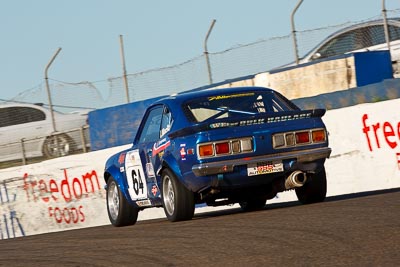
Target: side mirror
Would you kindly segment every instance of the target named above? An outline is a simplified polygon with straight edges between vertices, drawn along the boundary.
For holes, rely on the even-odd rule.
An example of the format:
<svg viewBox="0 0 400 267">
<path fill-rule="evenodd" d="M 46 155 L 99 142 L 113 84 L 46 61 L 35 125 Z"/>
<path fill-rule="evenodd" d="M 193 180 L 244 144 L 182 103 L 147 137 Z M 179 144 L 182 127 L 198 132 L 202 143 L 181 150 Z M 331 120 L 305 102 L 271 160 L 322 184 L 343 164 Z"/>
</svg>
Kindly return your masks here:
<svg viewBox="0 0 400 267">
<path fill-rule="evenodd" d="M 318 53 L 313 54 L 311 58 L 313 60 L 315 60 L 321 58 L 321 54 L 317 52 Z"/>
</svg>

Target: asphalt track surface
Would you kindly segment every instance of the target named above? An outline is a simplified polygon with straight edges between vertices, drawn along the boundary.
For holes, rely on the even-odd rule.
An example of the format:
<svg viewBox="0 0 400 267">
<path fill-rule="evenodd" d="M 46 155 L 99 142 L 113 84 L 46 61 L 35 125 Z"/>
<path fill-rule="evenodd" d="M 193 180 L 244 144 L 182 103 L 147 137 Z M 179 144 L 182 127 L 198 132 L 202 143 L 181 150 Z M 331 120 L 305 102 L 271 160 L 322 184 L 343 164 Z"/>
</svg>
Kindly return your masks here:
<svg viewBox="0 0 400 267">
<path fill-rule="evenodd" d="M 233 209 L 197 215 L 190 221 L 171 223 L 164 219 L 142 221 L 131 227 L 116 228 L 109 225 L 105 226 L 38 235 L 0 241 L 0 266 L 7 266 L 227 266 L 400 266 L 400 189 L 328 198 L 325 202 L 311 205 L 301 205 L 296 202 L 270 205 L 260 211 L 245 213 L 237 209 Z"/>
</svg>

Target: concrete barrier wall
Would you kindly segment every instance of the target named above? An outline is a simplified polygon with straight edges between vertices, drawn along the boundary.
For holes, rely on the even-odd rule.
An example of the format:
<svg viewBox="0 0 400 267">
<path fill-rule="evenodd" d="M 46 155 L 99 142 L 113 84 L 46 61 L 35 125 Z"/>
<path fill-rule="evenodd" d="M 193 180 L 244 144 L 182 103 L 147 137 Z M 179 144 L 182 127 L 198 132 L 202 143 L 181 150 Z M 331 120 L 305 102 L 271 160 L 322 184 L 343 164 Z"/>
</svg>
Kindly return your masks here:
<svg viewBox="0 0 400 267">
<path fill-rule="evenodd" d="M 349 89 L 351 90 L 343 90 L 316 96 L 307 97 L 295 99 L 293 101 L 296 105 L 303 109 L 314 109 L 318 108 L 331 109 L 337 109 L 365 103 L 373 103 L 385 100 L 400 98 L 400 79 L 389 79 L 379 83 L 371 84 L 365 86 Z"/>
<path fill-rule="evenodd" d="M 104 164 L 107 158 L 114 153 L 130 145 L 65 157 L 25 166 L 0 170 L 0 239 L 6 239 L 56 231 L 61 231 L 109 224 L 106 208 L 103 174 Z M 345 108 L 328 111 L 323 118 L 329 130 L 330 145 L 333 150 L 331 157 L 326 163 L 329 196 L 400 187 L 400 112 L 399 114 L 400 99 L 396 99 L 372 104 L 363 104 Z M 139 214 L 139 220 L 165 217 L 162 208 L 154 208 L 145 210 Z M 294 191 L 289 191 L 280 194 L 268 203 L 296 200 Z M 217 209 L 207 207 L 196 209 L 196 213 Z"/>
<path fill-rule="evenodd" d="M 248 77 L 231 81 L 227 81 L 216 85 L 215 88 L 223 88 L 241 86 L 258 86 L 271 88 L 278 91 L 290 99 L 302 98 L 340 91 L 380 82 L 384 80 L 393 78 L 392 68 L 389 51 L 369 51 L 343 55 L 300 65 L 278 69 Z"/>
<path fill-rule="evenodd" d="M 255 84 L 261 86 L 272 88 L 280 92 L 290 99 L 294 99 L 302 97 L 314 96 L 323 93 L 327 93 L 356 87 L 356 80 L 354 58 L 353 56 L 334 60 L 324 61 L 314 64 L 307 65 L 303 67 L 290 69 L 277 72 L 273 72 L 256 75 L 255 80 Z"/>
</svg>

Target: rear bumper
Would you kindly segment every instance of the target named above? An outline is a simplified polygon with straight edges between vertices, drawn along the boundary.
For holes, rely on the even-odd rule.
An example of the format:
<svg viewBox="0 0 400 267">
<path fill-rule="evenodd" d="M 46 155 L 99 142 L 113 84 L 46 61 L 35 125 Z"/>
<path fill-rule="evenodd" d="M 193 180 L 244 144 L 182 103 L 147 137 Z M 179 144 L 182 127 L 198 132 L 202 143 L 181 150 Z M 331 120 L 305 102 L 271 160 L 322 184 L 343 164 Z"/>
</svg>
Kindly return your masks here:
<svg viewBox="0 0 400 267">
<path fill-rule="evenodd" d="M 193 173 L 198 177 L 232 172 L 235 166 L 266 161 L 281 161 L 289 159 L 295 159 L 299 163 L 303 163 L 312 162 L 321 159 L 329 158 L 331 152 L 331 148 L 325 147 L 292 152 L 279 153 L 261 156 L 230 160 L 207 163 L 198 164 L 193 166 L 192 169 Z"/>
</svg>

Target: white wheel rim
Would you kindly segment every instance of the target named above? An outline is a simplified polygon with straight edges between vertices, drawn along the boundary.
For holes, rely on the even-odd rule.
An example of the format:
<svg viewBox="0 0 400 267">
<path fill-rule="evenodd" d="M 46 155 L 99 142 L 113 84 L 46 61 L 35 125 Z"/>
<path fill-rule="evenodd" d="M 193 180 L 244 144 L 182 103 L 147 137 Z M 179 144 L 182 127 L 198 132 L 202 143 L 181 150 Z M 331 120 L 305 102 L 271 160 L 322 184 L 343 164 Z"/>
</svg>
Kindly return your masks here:
<svg viewBox="0 0 400 267">
<path fill-rule="evenodd" d="M 67 139 L 68 138 L 66 138 L 62 136 L 55 136 L 51 138 L 50 138 L 47 143 L 46 146 L 47 146 L 47 150 L 51 156 L 55 157 L 58 156 L 64 156 L 69 154 L 70 150 L 70 145 Z"/>
<path fill-rule="evenodd" d="M 108 192 L 107 200 L 108 210 L 110 215 L 113 220 L 117 220 L 119 211 L 119 194 L 118 189 L 114 181 L 109 185 Z"/>
<path fill-rule="evenodd" d="M 164 178 L 163 189 L 163 199 L 165 208 L 168 214 L 171 215 L 174 213 L 175 201 L 175 195 L 173 187 L 172 182 L 169 176 L 165 176 Z"/>
</svg>

